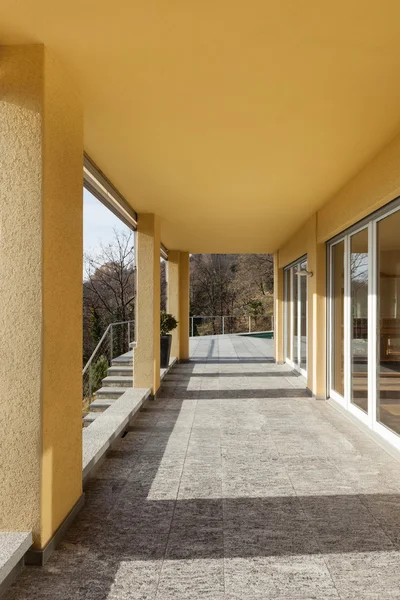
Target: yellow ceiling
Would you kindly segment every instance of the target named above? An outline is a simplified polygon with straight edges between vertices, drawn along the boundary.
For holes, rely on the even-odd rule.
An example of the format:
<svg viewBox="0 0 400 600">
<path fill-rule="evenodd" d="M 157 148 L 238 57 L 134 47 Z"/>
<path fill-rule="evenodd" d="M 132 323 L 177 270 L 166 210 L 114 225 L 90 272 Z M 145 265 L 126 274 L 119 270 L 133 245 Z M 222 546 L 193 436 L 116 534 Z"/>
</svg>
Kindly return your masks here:
<svg viewBox="0 0 400 600">
<path fill-rule="evenodd" d="M 322 204 L 354 175 L 400 128 L 400 45 L 399 40 L 400 4 L 399 0 L 336 0 L 330 3 L 319 0 L 191 0 L 2 0 L 0 4 L 0 44 L 43 42 L 59 58 L 76 84 L 85 106 L 85 149 L 138 212 L 155 212 L 162 217 L 162 239 L 167 247 L 197 252 L 266 252 L 275 250 Z"/>
</svg>

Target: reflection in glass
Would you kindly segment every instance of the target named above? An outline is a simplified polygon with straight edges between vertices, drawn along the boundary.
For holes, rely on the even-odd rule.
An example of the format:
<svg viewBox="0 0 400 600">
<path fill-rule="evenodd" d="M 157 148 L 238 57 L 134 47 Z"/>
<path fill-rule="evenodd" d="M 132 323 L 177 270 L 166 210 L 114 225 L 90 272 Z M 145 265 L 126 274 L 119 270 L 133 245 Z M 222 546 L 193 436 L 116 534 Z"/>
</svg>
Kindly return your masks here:
<svg viewBox="0 0 400 600">
<path fill-rule="evenodd" d="M 378 357 L 379 364 L 377 406 L 376 417 L 378 421 L 395 432 L 400 434 L 400 233 L 400 212 L 396 212 L 378 223 L 378 261 L 379 269 L 378 292 Z"/>
<path fill-rule="evenodd" d="M 332 247 L 332 355 L 331 359 L 332 363 L 332 381 L 331 386 L 334 391 L 344 397 L 344 241 L 341 241 Z"/>
<path fill-rule="evenodd" d="M 290 278 L 291 270 L 284 270 L 285 278 L 284 282 L 285 286 L 285 354 L 286 354 L 285 358 L 291 360 L 291 334 L 290 336 L 291 328 L 291 276 Z"/>
<path fill-rule="evenodd" d="M 303 276 L 299 277 L 300 295 L 300 366 L 303 370 L 307 371 L 307 277 Z M 300 270 L 307 270 L 307 261 L 300 264 Z"/>
<path fill-rule="evenodd" d="M 351 305 L 351 402 L 367 413 L 368 409 L 368 230 L 364 229 L 350 238 L 351 247 L 350 256 Z"/>
<path fill-rule="evenodd" d="M 292 269 L 293 271 L 293 361 L 296 365 L 299 363 L 298 340 L 298 276 L 295 274 L 298 269 L 298 265 Z"/>
</svg>

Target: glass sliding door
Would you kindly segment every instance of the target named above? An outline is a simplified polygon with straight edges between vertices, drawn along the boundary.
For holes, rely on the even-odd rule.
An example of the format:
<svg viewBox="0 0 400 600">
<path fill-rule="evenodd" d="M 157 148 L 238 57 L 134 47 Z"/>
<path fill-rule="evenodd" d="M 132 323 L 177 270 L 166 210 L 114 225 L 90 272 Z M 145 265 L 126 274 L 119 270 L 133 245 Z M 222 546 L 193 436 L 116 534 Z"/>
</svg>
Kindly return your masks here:
<svg viewBox="0 0 400 600">
<path fill-rule="evenodd" d="M 300 349 L 299 362 L 300 369 L 306 372 L 307 370 L 307 276 L 298 276 L 299 282 L 299 345 Z M 307 271 L 307 262 L 305 261 L 300 264 L 300 271 Z"/>
<path fill-rule="evenodd" d="M 294 266 L 292 270 L 293 289 L 293 339 L 292 343 L 293 351 L 292 361 L 297 366 L 299 362 L 299 292 L 298 279 L 296 273 L 298 270 L 298 266 Z"/>
<path fill-rule="evenodd" d="M 329 383 L 328 388 L 330 397 L 356 416 L 366 425 L 400 450 L 400 197 L 328 243 L 329 319 L 329 330 L 328 339 Z"/>
<path fill-rule="evenodd" d="M 344 398 L 344 301 L 345 296 L 344 289 L 344 250 L 345 242 L 342 240 L 331 247 L 331 346 L 331 390 L 342 398 Z"/>
<path fill-rule="evenodd" d="M 368 229 L 366 228 L 350 237 L 350 284 L 351 306 L 350 344 L 351 362 L 351 379 L 350 402 L 368 414 L 368 279 L 369 265 L 368 242 Z"/>
<path fill-rule="evenodd" d="M 299 370 L 305 377 L 307 370 L 307 260 L 301 259 L 284 270 L 285 302 L 284 312 L 285 316 L 284 322 L 285 358 L 288 363 Z"/>
<path fill-rule="evenodd" d="M 291 336 L 292 328 L 292 292 L 291 269 L 284 271 L 284 340 L 284 348 L 285 360 L 291 360 L 292 352 Z"/>
<path fill-rule="evenodd" d="M 377 223 L 377 271 L 378 297 L 377 308 L 378 315 L 377 322 L 377 350 L 378 354 L 377 385 L 376 421 L 395 433 L 400 435 L 400 210 L 385 218 Z"/>
</svg>

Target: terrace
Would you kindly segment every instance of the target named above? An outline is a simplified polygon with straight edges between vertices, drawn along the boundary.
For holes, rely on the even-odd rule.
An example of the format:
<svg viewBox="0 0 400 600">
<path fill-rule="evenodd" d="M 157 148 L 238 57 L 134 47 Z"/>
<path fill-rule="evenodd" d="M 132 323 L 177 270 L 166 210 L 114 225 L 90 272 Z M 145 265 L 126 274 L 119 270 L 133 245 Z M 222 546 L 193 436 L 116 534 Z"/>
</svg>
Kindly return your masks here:
<svg viewBox="0 0 400 600">
<path fill-rule="evenodd" d="M 330 404 L 312 399 L 306 391 L 303 378 L 289 367 L 275 364 L 270 340 L 237 336 L 191 338 L 191 361 L 174 367 L 164 379 L 156 400 L 148 400 L 114 445 L 104 462 L 87 482 L 85 506 L 61 544 L 43 568 L 26 567 L 4 599 L 9 600 L 32 598 L 113 600 L 119 598 L 237 600 L 245 597 L 250 599 L 355 598 L 398 597 L 400 463 Z"/>
</svg>

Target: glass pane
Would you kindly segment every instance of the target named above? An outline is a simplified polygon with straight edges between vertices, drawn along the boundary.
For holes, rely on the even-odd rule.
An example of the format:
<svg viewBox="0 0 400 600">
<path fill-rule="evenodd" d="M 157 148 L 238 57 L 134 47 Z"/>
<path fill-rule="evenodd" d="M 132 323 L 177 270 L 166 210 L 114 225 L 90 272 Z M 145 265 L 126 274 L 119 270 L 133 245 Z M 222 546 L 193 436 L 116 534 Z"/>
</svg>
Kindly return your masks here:
<svg viewBox="0 0 400 600">
<path fill-rule="evenodd" d="M 342 241 L 332 247 L 332 263 L 331 267 L 332 271 L 332 329 L 331 333 L 332 343 L 332 352 L 331 356 L 332 366 L 331 379 L 332 377 L 331 388 L 343 397 L 344 395 L 344 241 Z"/>
<path fill-rule="evenodd" d="M 368 412 L 368 230 L 364 229 L 350 238 L 351 247 L 350 258 L 351 302 L 351 364 L 352 370 L 351 393 L 351 402 L 361 408 L 364 412 Z"/>
<path fill-rule="evenodd" d="M 295 267 L 290 270 L 293 271 L 293 325 L 293 361 L 295 364 L 299 364 L 298 347 L 298 290 L 299 282 L 298 284 L 299 277 L 295 274 L 299 267 Z"/>
<path fill-rule="evenodd" d="M 300 325 L 301 340 L 300 353 L 300 367 L 306 371 L 307 369 L 307 286 L 308 278 L 301 275 L 299 285 L 300 283 L 300 316 L 301 320 Z M 307 270 L 307 261 L 300 264 L 300 270 Z"/>
<path fill-rule="evenodd" d="M 285 314 L 286 318 L 285 325 L 286 323 L 285 336 L 285 348 L 286 354 L 285 358 L 291 359 L 291 344 L 290 346 L 291 338 L 290 339 L 291 332 L 291 293 L 290 274 L 290 270 L 286 270 L 285 273 Z"/>
<path fill-rule="evenodd" d="M 379 359 L 377 410 L 377 421 L 388 427 L 396 433 L 400 433 L 400 233 L 400 212 L 396 212 L 378 223 L 378 259 L 379 269 L 378 292 L 378 345 Z"/>
</svg>

